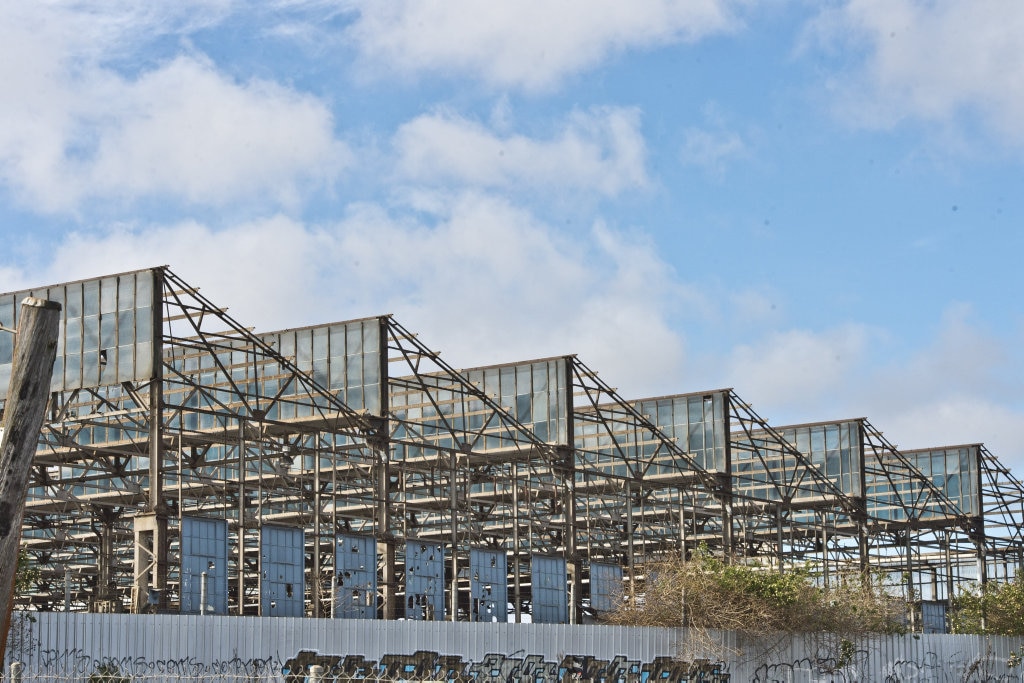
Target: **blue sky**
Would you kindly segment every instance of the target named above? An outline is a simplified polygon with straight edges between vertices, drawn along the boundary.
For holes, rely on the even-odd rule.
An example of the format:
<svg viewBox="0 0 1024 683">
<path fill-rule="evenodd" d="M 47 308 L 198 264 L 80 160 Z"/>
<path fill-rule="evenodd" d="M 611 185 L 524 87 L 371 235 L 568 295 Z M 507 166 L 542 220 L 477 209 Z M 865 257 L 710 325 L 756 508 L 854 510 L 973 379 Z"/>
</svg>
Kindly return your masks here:
<svg viewBox="0 0 1024 683">
<path fill-rule="evenodd" d="M 0 290 L 8 290 L 165 264 L 259 331 L 391 312 L 457 368 L 575 352 L 625 396 L 635 398 L 731 386 L 775 425 L 866 416 L 896 444 L 912 448 L 982 441 L 1019 473 L 1024 471 L 1020 279 L 1024 213 L 1024 5 L 1010 0 L 839 0 L 828 2 L 721 0 L 626 2 L 283 0 L 253 4 L 219 0 L 4 3 L 0 8 L 0 177 Z"/>
</svg>

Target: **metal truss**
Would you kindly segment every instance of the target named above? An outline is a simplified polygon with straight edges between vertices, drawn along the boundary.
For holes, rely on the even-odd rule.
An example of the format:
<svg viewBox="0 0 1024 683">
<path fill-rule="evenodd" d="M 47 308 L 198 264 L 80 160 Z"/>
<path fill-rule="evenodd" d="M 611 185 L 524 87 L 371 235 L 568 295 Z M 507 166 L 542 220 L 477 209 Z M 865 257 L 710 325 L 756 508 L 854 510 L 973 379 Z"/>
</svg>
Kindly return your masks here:
<svg viewBox="0 0 1024 683">
<path fill-rule="evenodd" d="M 24 523 L 24 543 L 42 573 L 35 589 L 21 601 L 39 609 L 174 611 L 183 607 L 182 530 L 186 516 L 220 520 L 227 533 L 227 603 L 234 614 L 262 614 L 261 531 L 268 526 L 303 530 L 306 614 L 325 617 L 335 610 L 338 535 L 369 537 L 377 545 L 378 615 L 399 618 L 410 596 L 406 542 L 438 543 L 446 549 L 443 576 L 447 618 L 469 618 L 473 551 L 499 551 L 508 558 L 509 596 L 518 620 L 534 596 L 531 557 L 537 554 L 565 558 L 571 619 L 575 623 L 590 589 L 590 562 L 622 567 L 632 592 L 650 560 L 690 554 L 700 543 L 728 558 L 778 569 L 812 561 L 827 584 L 830 573 L 873 566 L 905 574 L 909 597 L 951 595 L 970 562 L 982 581 L 1023 563 L 1024 486 L 981 445 L 973 445 L 980 491 L 976 509 L 947 494 L 948 482 L 922 471 L 923 455 L 897 450 L 866 420 L 773 428 L 731 389 L 628 401 L 574 355 L 481 368 L 456 369 L 390 315 L 257 335 L 165 267 L 46 289 L 45 294 L 85 308 L 65 347 L 64 384 L 53 392 L 33 469 Z M 859 462 L 834 474 L 830 458 L 850 459 L 856 450 Z M 96 314 L 89 311 L 88 288 L 94 288 Z"/>
</svg>

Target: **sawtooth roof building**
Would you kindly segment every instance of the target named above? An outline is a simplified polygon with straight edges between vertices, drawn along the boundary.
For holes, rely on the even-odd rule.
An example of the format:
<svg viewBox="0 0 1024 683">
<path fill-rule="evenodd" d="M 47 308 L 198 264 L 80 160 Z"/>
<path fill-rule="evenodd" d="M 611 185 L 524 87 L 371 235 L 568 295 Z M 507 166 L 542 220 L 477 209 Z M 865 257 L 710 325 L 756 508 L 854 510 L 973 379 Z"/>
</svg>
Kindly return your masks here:
<svg viewBox="0 0 1024 683">
<path fill-rule="evenodd" d="M 642 399 L 622 397 L 575 355 L 458 370 L 391 315 L 267 333 L 254 333 L 164 266 L 160 267 L 0 295 L 0 325 L 16 328 L 21 300 L 30 295 L 62 304 L 62 322 L 47 414 L 32 471 L 21 534 L 39 580 L 19 601 L 34 610 L 160 612 L 313 617 L 579 623 L 641 589 L 646 565 L 669 556 L 687 556 L 698 547 L 776 572 L 810 563 L 824 584 L 846 571 L 880 568 L 894 574 L 912 602 L 943 605 L 963 583 L 1010 579 L 1024 561 L 1024 486 L 981 443 L 913 450 L 898 450 L 865 418 L 771 427 L 732 388 Z M 0 330 L 0 407 L 10 382 L 14 335 Z"/>
</svg>

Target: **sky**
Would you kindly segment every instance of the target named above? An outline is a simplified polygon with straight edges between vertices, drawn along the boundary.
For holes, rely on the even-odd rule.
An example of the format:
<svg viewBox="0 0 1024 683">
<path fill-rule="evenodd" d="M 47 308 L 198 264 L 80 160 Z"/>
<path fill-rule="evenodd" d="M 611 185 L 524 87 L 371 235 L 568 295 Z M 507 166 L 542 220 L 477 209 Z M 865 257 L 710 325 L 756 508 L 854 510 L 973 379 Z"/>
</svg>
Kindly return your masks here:
<svg viewBox="0 0 1024 683">
<path fill-rule="evenodd" d="M 21 2 L 0 1 L 0 292 L 166 264 L 244 324 L 261 332 L 390 313 L 457 368 L 574 353 L 627 399 L 730 387 L 774 426 L 866 416 L 894 445 L 911 448 L 981 442 L 1024 478 L 1024 319 L 1020 264 L 1024 241 L 1024 4 L 1014 0 L 775 0 L 647 0 L 638 4 L 609 0 L 265 0 L 257 4 L 226 0 Z"/>
</svg>

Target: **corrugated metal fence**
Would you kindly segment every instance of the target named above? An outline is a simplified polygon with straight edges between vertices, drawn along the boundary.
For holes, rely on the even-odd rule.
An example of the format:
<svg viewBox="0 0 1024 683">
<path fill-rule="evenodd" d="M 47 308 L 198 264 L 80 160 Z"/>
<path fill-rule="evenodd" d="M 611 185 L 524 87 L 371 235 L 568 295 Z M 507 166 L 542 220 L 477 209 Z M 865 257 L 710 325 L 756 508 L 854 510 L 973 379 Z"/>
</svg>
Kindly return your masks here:
<svg viewBox="0 0 1024 683">
<path fill-rule="evenodd" d="M 305 683 L 311 665 L 323 666 L 326 681 L 357 680 L 554 681 L 578 679 L 601 681 L 699 681 L 872 682 L 937 681 L 954 683 L 1021 680 L 1021 668 L 1009 666 L 1012 652 L 1024 646 L 1024 639 L 939 635 L 885 637 L 854 643 L 810 636 L 788 639 L 769 647 L 740 642 L 731 634 L 723 634 L 717 654 L 708 661 L 687 656 L 697 640 L 684 630 L 535 624 L 469 623 L 159 615 L 125 615 L 41 613 L 15 619 L 4 671 L 15 661 L 23 662 L 23 680 L 71 681 L 120 683 L 128 681 L 269 681 Z"/>
</svg>

